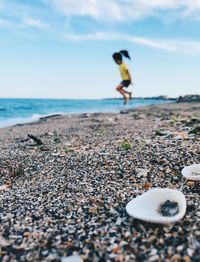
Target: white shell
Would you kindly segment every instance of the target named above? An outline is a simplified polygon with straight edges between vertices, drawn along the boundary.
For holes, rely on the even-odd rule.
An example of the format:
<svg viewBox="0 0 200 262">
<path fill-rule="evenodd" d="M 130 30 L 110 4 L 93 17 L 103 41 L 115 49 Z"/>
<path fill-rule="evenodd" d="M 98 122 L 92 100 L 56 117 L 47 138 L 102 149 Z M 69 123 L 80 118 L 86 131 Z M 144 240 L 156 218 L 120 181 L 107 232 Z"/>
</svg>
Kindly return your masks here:
<svg viewBox="0 0 200 262">
<path fill-rule="evenodd" d="M 127 213 L 135 218 L 145 221 L 149 222 L 165 224 L 172 223 L 177 221 L 181 219 L 185 215 L 186 209 L 186 203 L 185 196 L 179 190 L 171 189 L 153 188 L 132 200 L 127 204 L 126 209 Z M 170 217 L 162 216 L 158 211 L 158 209 L 162 203 L 163 203 L 168 200 L 172 201 L 176 201 L 178 204 L 179 208 L 179 212 L 175 215 Z"/>
<path fill-rule="evenodd" d="M 200 180 L 200 164 L 195 164 L 188 166 L 184 168 L 183 167 L 182 174 L 185 178 L 189 180 L 193 180 L 197 181 Z"/>
</svg>

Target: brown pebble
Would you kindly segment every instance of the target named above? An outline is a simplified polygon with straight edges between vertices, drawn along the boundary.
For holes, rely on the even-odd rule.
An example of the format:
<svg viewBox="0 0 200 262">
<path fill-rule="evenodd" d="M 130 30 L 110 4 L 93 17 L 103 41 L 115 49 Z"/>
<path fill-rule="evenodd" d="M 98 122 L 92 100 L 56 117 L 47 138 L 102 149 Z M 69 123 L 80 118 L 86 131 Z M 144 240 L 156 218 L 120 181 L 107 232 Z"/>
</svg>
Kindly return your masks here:
<svg viewBox="0 0 200 262">
<path fill-rule="evenodd" d="M 187 184 L 188 187 L 193 187 L 195 184 L 196 183 L 192 181 L 188 181 Z"/>
<path fill-rule="evenodd" d="M 181 261 L 181 256 L 177 254 L 173 255 L 173 256 L 170 261 L 173 262 L 177 262 Z"/>
<path fill-rule="evenodd" d="M 130 177 L 130 181 L 133 182 L 135 182 L 136 181 L 134 177 Z"/>
<path fill-rule="evenodd" d="M 149 182 L 145 182 L 147 183 L 143 184 L 143 188 L 146 189 L 148 189 L 152 187 L 152 184 Z"/>
<path fill-rule="evenodd" d="M 31 234 L 31 232 L 26 232 L 22 235 L 25 237 L 29 237 Z"/>
<path fill-rule="evenodd" d="M 120 249 L 120 246 L 118 245 L 114 247 L 112 251 L 114 253 L 119 253 Z"/>
<path fill-rule="evenodd" d="M 184 256 L 183 260 L 184 258 L 184 262 L 190 262 L 191 260 L 189 256 Z"/>
<path fill-rule="evenodd" d="M 91 207 L 90 210 L 91 213 L 96 214 L 98 213 L 98 211 L 97 207 Z"/>
<path fill-rule="evenodd" d="M 159 177 L 164 178 L 165 177 L 164 173 L 160 173 L 159 176 Z"/>
</svg>

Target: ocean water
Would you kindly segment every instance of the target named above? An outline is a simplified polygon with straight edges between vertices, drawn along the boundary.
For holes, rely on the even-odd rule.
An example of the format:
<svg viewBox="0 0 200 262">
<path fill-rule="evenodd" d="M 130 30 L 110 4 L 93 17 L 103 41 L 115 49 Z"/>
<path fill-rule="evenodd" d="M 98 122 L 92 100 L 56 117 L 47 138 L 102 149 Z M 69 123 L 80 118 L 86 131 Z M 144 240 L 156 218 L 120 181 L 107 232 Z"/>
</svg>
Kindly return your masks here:
<svg viewBox="0 0 200 262">
<path fill-rule="evenodd" d="M 124 106 L 122 100 L 115 99 L 95 100 L 89 100 L 55 99 L 0 99 L 0 128 L 14 125 L 15 124 L 32 122 L 36 121 L 41 117 L 47 116 L 55 114 L 72 114 L 83 113 L 106 112 L 118 112 L 122 110 L 128 109 L 140 106 L 172 102 L 171 100 L 153 99 L 135 99 L 130 101 L 129 104 Z"/>
</svg>

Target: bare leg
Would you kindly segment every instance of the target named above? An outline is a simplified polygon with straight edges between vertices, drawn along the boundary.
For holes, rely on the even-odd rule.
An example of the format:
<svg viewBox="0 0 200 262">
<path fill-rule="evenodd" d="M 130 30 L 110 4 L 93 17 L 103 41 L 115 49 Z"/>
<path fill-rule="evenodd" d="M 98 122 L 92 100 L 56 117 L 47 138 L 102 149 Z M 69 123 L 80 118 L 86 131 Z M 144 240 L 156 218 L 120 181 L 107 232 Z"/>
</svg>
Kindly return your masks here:
<svg viewBox="0 0 200 262">
<path fill-rule="evenodd" d="M 116 90 L 121 94 L 122 94 L 122 95 L 124 98 L 124 104 L 127 104 L 129 100 L 129 97 L 126 96 L 127 90 L 126 92 L 123 88 L 123 85 L 119 84 L 121 85 L 117 86 Z"/>
<path fill-rule="evenodd" d="M 129 95 L 129 99 L 132 99 L 132 92 L 127 92 L 129 91 L 124 90 L 124 93 Z"/>
</svg>

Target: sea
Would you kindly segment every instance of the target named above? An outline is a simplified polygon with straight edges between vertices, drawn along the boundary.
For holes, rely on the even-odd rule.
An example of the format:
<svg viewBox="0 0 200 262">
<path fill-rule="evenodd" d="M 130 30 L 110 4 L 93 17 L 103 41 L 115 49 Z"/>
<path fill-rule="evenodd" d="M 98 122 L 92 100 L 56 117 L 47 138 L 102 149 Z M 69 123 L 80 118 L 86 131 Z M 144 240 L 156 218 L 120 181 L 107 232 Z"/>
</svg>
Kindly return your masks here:
<svg viewBox="0 0 200 262">
<path fill-rule="evenodd" d="M 16 124 L 20 124 L 38 121 L 42 117 L 50 116 L 56 114 L 66 115 L 69 114 L 92 113 L 103 112 L 120 112 L 120 111 L 147 105 L 152 105 L 173 102 L 170 100 L 153 98 L 151 99 L 134 99 L 129 101 L 128 105 L 123 105 L 123 100 L 119 99 L 92 99 L 90 100 L 64 99 L 17 99 L 0 98 L 0 128 L 11 126 Z"/>
</svg>

